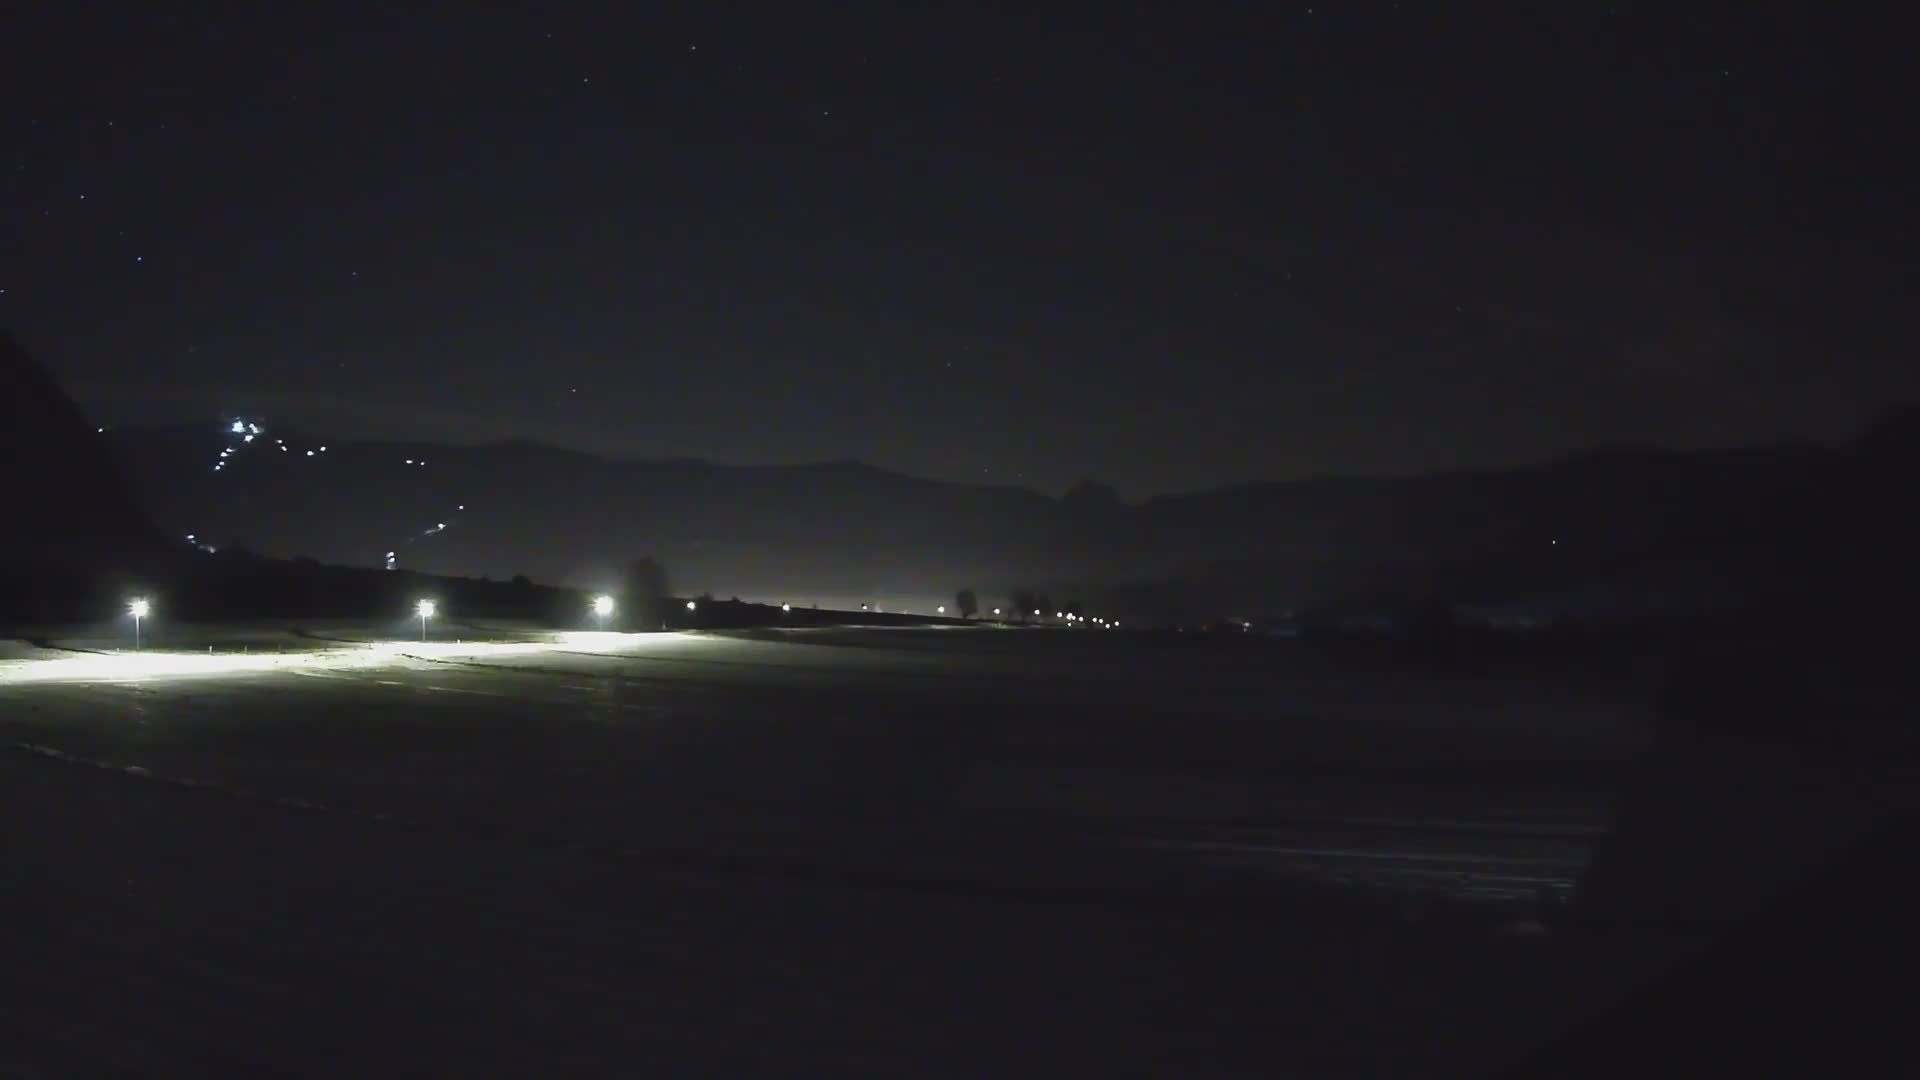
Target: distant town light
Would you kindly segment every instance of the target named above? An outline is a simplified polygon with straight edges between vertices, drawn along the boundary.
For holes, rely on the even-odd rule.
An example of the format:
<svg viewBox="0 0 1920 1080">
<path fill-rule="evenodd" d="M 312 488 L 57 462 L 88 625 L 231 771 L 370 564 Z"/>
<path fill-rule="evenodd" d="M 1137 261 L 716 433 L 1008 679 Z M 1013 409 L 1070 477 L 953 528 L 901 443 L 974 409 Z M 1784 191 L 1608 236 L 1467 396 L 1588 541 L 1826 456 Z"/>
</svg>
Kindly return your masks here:
<svg viewBox="0 0 1920 1080">
<path fill-rule="evenodd" d="M 780 606 L 783 613 L 791 611 L 791 603 L 784 603 Z"/>
<path fill-rule="evenodd" d="M 939 614 L 944 614 L 946 610 L 944 605 L 937 606 L 936 611 Z"/>
<path fill-rule="evenodd" d="M 1002 612 L 1002 608 L 996 607 L 992 609 L 992 615 L 999 616 Z"/>
<path fill-rule="evenodd" d="M 693 600 L 687 601 L 685 606 L 688 611 L 693 611 L 697 609 L 697 603 Z"/>
</svg>

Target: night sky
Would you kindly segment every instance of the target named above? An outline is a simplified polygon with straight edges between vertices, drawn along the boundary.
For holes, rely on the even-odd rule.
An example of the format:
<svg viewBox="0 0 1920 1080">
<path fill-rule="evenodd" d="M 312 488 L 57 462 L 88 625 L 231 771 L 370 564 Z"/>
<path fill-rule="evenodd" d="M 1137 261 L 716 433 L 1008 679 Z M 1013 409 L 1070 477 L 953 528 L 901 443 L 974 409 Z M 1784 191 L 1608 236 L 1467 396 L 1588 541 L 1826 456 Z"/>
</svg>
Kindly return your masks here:
<svg viewBox="0 0 1920 1080">
<path fill-rule="evenodd" d="M 1328 4 L 1091 6 L 1078 18 L 967 6 L 793 7 L 781 20 L 735 5 L 592 16 L 569 5 L 482 7 L 224 5 L 167 15 L 16 15 L 0 33 L 0 315 L 102 423 L 256 414 L 327 437 L 534 438 L 615 453 L 764 464 L 851 458 L 921 475 L 1057 489 L 1089 474 L 1134 497 L 1243 481 L 1532 462 L 1595 444 L 1839 439 L 1920 387 L 1911 311 L 1913 34 L 1820 5 L 1573 3 L 1506 5 Z"/>
</svg>

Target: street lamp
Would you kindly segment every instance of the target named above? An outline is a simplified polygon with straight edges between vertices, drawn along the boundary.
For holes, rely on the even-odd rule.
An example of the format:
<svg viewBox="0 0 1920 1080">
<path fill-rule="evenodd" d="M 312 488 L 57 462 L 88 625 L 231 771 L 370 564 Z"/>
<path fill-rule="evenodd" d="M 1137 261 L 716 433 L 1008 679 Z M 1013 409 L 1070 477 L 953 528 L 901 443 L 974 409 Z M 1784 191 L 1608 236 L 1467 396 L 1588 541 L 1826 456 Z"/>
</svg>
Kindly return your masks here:
<svg viewBox="0 0 1920 1080">
<path fill-rule="evenodd" d="M 420 599 L 416 605 L 416 610 L 421 622 L 421 639 L 424 643 L 427 639 L 427 627 L 428 621 L 436 612 L 436 603 L 430 599 Z"/>
<path fill-rule="evenodd" d="M 790 613 L 791 609 L 791 605 L 790 602 L 783 602 L 781 609 L 783 613 Z"/>
<path fill-rule="evenodd" d="M 145 598 L 136 598 L 129 603 L 128 612 L 133 617 L 137 652 L 141 647 L 141 621 L 150 613 L 151 607 L 149 601 Z"/>
<path fill-rule="evenodd" d="M 937 614 L 944 614 L 946 610 L 945 605 L 939 605 L 936 609 Z"/>
<path fill-rule="evenodd" d="M 615 611 L 615 603 L 613 597 L 606 595 L 601 595 L 594 598 L 591 605 L 592 611 L 603 630 L 608 617 Z"/>
</svg>

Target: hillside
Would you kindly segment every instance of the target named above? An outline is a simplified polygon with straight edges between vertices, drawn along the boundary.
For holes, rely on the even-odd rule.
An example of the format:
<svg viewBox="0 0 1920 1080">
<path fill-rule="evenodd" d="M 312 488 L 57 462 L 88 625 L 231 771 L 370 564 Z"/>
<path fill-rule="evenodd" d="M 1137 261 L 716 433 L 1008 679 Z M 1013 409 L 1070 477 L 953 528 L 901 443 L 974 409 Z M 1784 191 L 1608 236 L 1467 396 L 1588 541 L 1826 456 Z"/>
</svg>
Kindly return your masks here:
<svg viewBox="0 0 1920 1080">
<path fill-rule="evenodd" d="M 590 587 L 614 580 L 623 561 L 641 553 L 662 557 L 678 590 L 810 603 L 930 608 L 964 583 L 978 586 L 989 605 L 1022 582 L 1054 590 L 1054 595 L 1172 617 L 1313 607 L 1473 601 L 1550 603 L 1564 609 L 1707 604 L 1766 593 L 1813 595 L 1861 575 L 1899 572 L 1878 552 L 1898 530 L 1882 518 L 1913 471 L 1909 416 L 1892 414 L 1856 447 L 1783 446 L 1691 452 L 1638 449 L 1597 452 L 1548 465 L 1507 471 L 1288 482 L 1123 502 L 1091 482 L 1056 500 L 1025 489 L 933 482 L 847 461 L 792 467 L 729 467 L 692 460 L 626 461 L 523 442 L 467 447 L 391 442 L 333 444 L 256 419 L 107 433 L 153 515 L 174 533 L 212 547 L 237 543 L 267 554 L 375 567 L 392 551 L 396 567 L 440 574 L 516 576 Z M 1852 520 L 1878 538 L 1835 529 Z"/>
<path fill-rule="evenodd" d="M 107 580 L 129 574 L 165 555 L 161 534 L 140 509 L 100 435 L 42 367 L 11 337 L 0 331 L 0 460 L 6 461 L 5 524 L 0 529 L 0 611 L 32 612 L 57 599 L 70 599 L 76 592 L 103 589 Z"/>
</svg>

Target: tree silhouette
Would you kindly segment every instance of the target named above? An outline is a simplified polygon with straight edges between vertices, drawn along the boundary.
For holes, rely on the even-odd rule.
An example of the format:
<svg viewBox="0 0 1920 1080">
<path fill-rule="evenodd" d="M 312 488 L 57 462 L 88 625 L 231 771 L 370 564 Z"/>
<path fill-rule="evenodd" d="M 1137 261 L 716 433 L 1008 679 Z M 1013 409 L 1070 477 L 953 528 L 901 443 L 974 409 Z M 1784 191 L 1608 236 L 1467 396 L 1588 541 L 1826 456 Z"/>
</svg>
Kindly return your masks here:
<svg viewBox="0 0 1920 1080">
<path fill-rule="evenodd" d="M 973 589 L 969 587 L 964 587 L 957 593 L 955 601 L 956 609 L 963 618 L 972 619 L 977 613 L 979 609 L 977 597 Z"/>
<path fill-rule="evenodd" d="M 633 560 L 628 566 L 618 613 L 629 630 L 656 630 L 662 628 L 666 615 L 667 577 L 663 566 L 652 556 Z"/>
<path fill-rule="evenodd" d="M 1025 622 L 1039 606 L 1039 597 L 1031 589 L 1017 588 L 1010 593 L 1009 603 L 1012 609 L 1011 613 L 1015 621 Z"/>
<path fill-rule="evenodd" d="M 1020 621 L 1025 621 L 1031 618 L 1049 618 L 1052 610 L 1046 595 L 1027 588 L 1017 588 L 1012 591 L 1010 600 L 1015 618 Z"/>
</svg>

